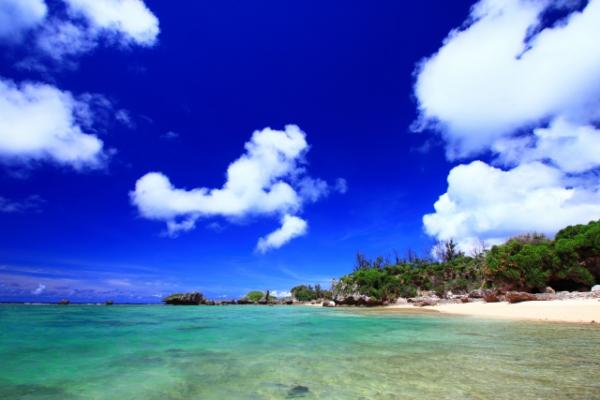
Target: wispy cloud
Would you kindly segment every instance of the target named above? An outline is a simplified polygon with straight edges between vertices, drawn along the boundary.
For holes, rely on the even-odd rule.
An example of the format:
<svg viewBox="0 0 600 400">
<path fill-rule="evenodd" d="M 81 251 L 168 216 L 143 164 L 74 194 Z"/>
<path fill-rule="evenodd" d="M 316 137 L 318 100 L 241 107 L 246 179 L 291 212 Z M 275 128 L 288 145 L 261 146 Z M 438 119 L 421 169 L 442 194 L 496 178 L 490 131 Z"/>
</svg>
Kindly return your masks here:
<svg viewBox="0 0 600 400">
<path fill-rule="evenodd" d="M 4 197 L 0 196 L 0 213 L 15 213 L 36 212 L 40 212 L 43 205 L 44 201 L 40 196 L 36 195 L 32 195 L 20 201 L 11 200 Z"/>
<path fill-rule="evenodd" d="M 38 284 L 38 286 L 34 291 L 33 289 L 32 294 L 36 295 L 40 295 L 41 294 L 45 291 L 46 287 L 46 285 L 42 284 Z"/>
<path fill-rule="evenodd" d="M 180 136 L 181 135 L 177 132 L 172 131 L 168 131 L 162 135 L 161 136 L 162 139 L 169 140 L 175 140 L 179 138 Z"/>
</svg>

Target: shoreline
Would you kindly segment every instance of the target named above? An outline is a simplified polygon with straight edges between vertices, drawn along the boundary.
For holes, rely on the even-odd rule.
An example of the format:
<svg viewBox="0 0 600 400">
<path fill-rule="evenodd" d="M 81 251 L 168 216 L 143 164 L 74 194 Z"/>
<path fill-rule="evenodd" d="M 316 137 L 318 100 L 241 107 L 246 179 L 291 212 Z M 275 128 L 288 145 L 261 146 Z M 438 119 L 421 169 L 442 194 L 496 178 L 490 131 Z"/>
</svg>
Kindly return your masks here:
<svg viewBox="0 0 600 400">
<path fill-rule="evenodd" d="M 472 301 L 467 303 L 444 303 L 436 305 L 418 306 L 410 303 L 371 307 L 336 305 L 336 309 L 371 311 L 385 311 L 390 312 L 399 311 L 418 312 L 493 319 L 503 319 L 527 321 L 585 324 L 600 324 L 600 299 L 592 298 L 590 299 L 567 299 L 540 301 L 528 301 L 512 304 L 505 301 L 497 302 Z M 308 307 L 324 307 L 321 302 L 307 303 L 281 304 L 257 305 L 255 306 Z M 3 303 L 1 304 L 42 305 L 57 305 L 52 303 Z M 74 303 L 73 306 L 104 306 L 103 304 L 93 303 Z M 152 305 L 161 306 L 161 304 L 123 304 L 117 305 L 128 306 L 136 306 Z"/>
<path fill-rule="evenodd" d="M 484 302 L 473 302 L 461 304 L 444 304 L 420 307 L 409 304 L 392 305 L 381 307 L 387 310 L 421 310 L 435 311 L 443 314 L 485 318 L 519 320 L 527 321 L 596 324 L 600 324 L 600 299 L 568 299 L 566 300 L 530 301 L 512 304 L 505 302 L 488 303 Z"/>
</svg>

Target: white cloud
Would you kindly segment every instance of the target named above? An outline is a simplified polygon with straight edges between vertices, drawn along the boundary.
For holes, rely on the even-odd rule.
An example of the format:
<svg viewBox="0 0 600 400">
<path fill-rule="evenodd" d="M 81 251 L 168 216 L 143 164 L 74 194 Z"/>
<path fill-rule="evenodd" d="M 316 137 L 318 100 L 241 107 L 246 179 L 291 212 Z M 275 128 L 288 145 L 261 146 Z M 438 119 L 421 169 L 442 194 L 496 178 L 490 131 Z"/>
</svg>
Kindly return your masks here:
<svg viewBox="0 0 600 400">
<path fill-rule="evenodd" d="M 289 215 L 284 215 L 281 222 L 282 226 L 265 237 L 260 238 L 257 244 L 256 250 L 261 253 L 264 253 L 272 249 L 280 248 L 294 238 L 305 235 L 307 231 L 308 225 L 306 221 L 298 217 Z"/>
<path fill-rule="evenodd" d="M 348 190 L 348 186 L 347 181 L 343 178 L 337 178 L 335 184 L 334 188 L 338 193 L 345 194 Z"/>
<path fill-rule="evenodd" d="M 126 127 L 130 129 L 134 129 L 136 126 L 136 124 L 130 112 L 124 109 L 120 109 L 116 111 L 114 116 L 117 121 Z"/>
<path fill-rule="evenodd" d="M 144 46 L 151 46 L 155 44 L 160 31 L 158 18 L 150 11 L 143 1 L 139 0 L 64 0 L 72 16 L 77 17 L 84 17 L 89 24 L 92 32 L 99 34 L 111 34 L 117 36 L 124 44 L 133 43 Z"/>
<path fill-rule="evenodd" d="M 299 188 L 300 195 L 308 201 L 315 202 L 329 194 L 329 186 L 326 181 L 318 178 L 305 177 L 300 179 L 297 184 Z"/>
<path fill-rule="evenodd" d="M 37 47 L 44 55 L 68 68 L 74 68 L 77 64 L 70 59 L 93 50 L 98 45 L 97 39 L 81 26 L 70 21 L 56 19 L 52 19 L 45 24 L 37 34 L 35 43 Z M 45 68 L 36 60 L 32 60 L 35 61 L 33 69 L 41 69 Z M 32 69 L 28 64 L 26 64 L 24 69 Z"/>
<path fill-rule="evenodd" d="M 46 17 L 48 10 L 44 0 L 2 0 L 0 3 L 0 41 L 16 42 L 21 39 L 25 32 L 39 25 Z"/>
<path fill-rule="evenodd" d="M 34 212 L 39 211 L 44 201 L 40 196 L 36 195 L 32 195 L 21 201 L 16 201 L 8 199 L 4 197 L 0 196 L 0 213 L 20 213 L 30 211 Z"/>
<path fill-rule="evenodd" d="M 586 222 L 600 217 L 600 185 L 597 174 L 600 163 L 600 132 L 596 127 L 600 117 L 600 53 L 596 42 L 600 34 L 600 0 L 591 0 L 578 12 L 574 8 L 583 3 L 576 1 L 482 0 L 473 7 L 466 25 L 450 33 L 439 51 L 420 65 L 415 86 L 420 111 L 419 128 L 433 128 L 442 133 L 447 145 L 447 154 L 450 159 L 472 157 L 489 152 L 496 168 L 479 161 L 455 167 L 449 174 L 447 191 L 435 204 L 435 212 L 424 217 L 426 232 L 442 240 L 454 238 L 465 251 L 480 238 L 492 243 L 501 241 L 515 234 L 535 230 L 551 235 L 566 225 Z M 545 26 L 548 10 L 565 16 L 552 26 Z"/>
<path fill-rule="evenodd" d="M 170 140 L 174 140 L 179 138 L 180 134 L 177 132 L 172 131 L 168 131 L 162 135 L 161 136 L 162 139 Z"/>
<path fill-rule="evenodd" d="M 548 160 L 566 173 L 581 173 L 600 166 L 600 131 L 591 125 L 578 125 L 562 118 L 554 119 L 548 128 L 538 128 L 533 131 L 533 135 L 516 138 L 509 138 L 497 141 L 493 148 L 498 155 L 498 160 L 504 164 L 514 165 L 526 162 Z"/>
<path fill-rule="evenodd" d="M 290 291 L 280 290 L 273 290 L 269 292 L 272 297 L 278 298 L 282 298 L 291 297 L 292 295 Z"/>
<path fill-rule="evenodd" d="M 600 54 L 597 43 L 600 32 L 600 0 L 591 0 L 583 12 L 574 12 L 560 25 L 543 29 L 526 43 L 528 34 L 540 24 L 540 15 L 556 2 L 548 0 L 531 1 L 525 0 L 482 0 L 474 6 L 466 28 L 452 31 L 439 51 L 421 64 L 415 86 L 422 122 L 440 128 L 448 144 L 447 151 L 450 158 L 471 156 L 488 149 L 499 138 L 513 135 L 515 130 L 537 124 L 543 120 L 563 116 L 576 121 L 587 120 L 590 115 L 599 116 L 600 96 Z"/>
<path fill-rule="evenodd" d="M 42 284 L 38 284 L 38 287 L 32 291 L 32 294 L 37 295 L 38 295 L 42 294 L 45 290 L 46 289 L 46 285 Z"/>
<path fill-rule="evenodd" d="M 35 83 L 25 83 L 20 86 L 11 81 L 0 78 L 0 159 L 6 163 L 26 163 L 32 161 L 53 161 L 60 164 L 70 165 L 76 168 L 101 166 L 104 160 L 103 143 L 97 136 L 83 132 L 83 127 L 91 124 L 88 104 L 74 98 L 69 92 L 65 92 L 47 84 Z"/>
<path fill-rule="evenodd" d="M 245 144 L 246 153 L 228 166 L 225 184 L 220 188 L 179 189 L 173 186 L 168 177 L 158 172 L 148 173 L 138 180 L 134 191 L 130 193 L 131 202 L 138 208 L 140 215 L 146 218 L 165 221 L 170 235 L 194 229 L 198 219 L 204 217 L 221 216 L 231 219 L 237 219 L 251 216 L 288 215 L 283 218 L 283 223 L 288 222 L 286 229 L 265 240 L 265 249 L 272 243 L 280 243 L 279 247 L 300 233 L 298 221 L 303 221 L 293 215 L 301 210 L 303 203 L 316 200 L 324 196 L 329 189 L 324 181 L 308 177 L 304 166 L 304 155 L 308 149 L 305 134 L 296 125 L 287 125 L 283 131 L 267 128 L 254 132 L 250 141 Z M 287 233 L 289 228 L 294 228 L 294 232 Z"/>
<path fill-rule="evenodd" d="M 101 44 L 116 44 L 123 47 L 128 47 L 134 45 L 148 47 L 155 45 L 160 31 L 158 18 L 151 12 L 142 0 L 63 0 L 66 6 L 67 13 L 61 12 L 57 4 L 48 3 L 53 6 L 49 8 L 44 0 L 3 0 L 0 4 L 0 40 L 8 43 L 17 44 L 21 42 L 26 32 L 31 31 L 31 35 L 34 39 L 28 56 L 16 65 L 23 69 L 30 70 L 46 71 L 49 61 L 51 66 L 63 69 L 73 69 L 77 67 L 76 57 L 93 50 Z"/>
<path fill-rule="evenodd" d="M 501 242 L 516 233 L 533 231 L 553 235 L 556 231 L 569 224 L 586 223 L 595 216 L 600 216 L 600 183 L 595 180 L 570 188 L 569 181 L 560 170 L 538 162 L 522 164 L 515 168 L 507 171 L 490 166 L 480 161 L 476 161 L 469 164 L 458 166 L 452 169 L 448 177 L 448 189 L 434 205 L 435 213 L 425 215 L 423 219 L 427 233 L 441 240 L 456 239 L 463 250 L 467 250 L 481 238 L 489 244 Z"/>
</svg>

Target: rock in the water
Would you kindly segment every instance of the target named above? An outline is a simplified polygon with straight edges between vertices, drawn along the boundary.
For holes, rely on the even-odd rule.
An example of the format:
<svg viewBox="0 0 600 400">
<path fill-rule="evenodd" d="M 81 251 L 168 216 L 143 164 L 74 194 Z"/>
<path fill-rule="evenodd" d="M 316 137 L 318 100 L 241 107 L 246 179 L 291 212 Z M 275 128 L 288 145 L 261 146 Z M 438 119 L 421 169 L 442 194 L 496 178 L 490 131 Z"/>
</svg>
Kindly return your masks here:
<svg viewBox="0 0 600 400">
<path fill-rule="evenodd" d="M 66 305 L 70 304 L 70 301 L 67 299 L 63 299 L 59 301 L 58 304 L 61 305 Z"/>
<path fill-rule="evenodd" d="M 109 300 L 105 302 L 105 305 L 112 305 L 115 303 L 111 300 Z"/>
<path fill-rule="evenodd" d="M 198 292 L 194 292 L 192 293 L 174 294 L 167 297 L 162 300 L 167 304 L 174 305 L 199 305 L 205 302 L 204 296 Z"/>
<path fill-rule="evenodd" d="M 527 301 L 535 301 L 539 299 L 533 294 L 528 293 L 524 292 L 507 292 L 505 296 L 507 301 L 510 303 L 515 303 Z"/>
<path fill-rule="evenodd" d="M 288 392 L 288 398 L 293 398 L 302 397 L 306 396 L 309 392 L 310 391 L 308 387 L 300 385 L 298 385 L 291 388 Z"/>
<path fill-rule="evenodd" d="M 336 307 L 336 303 L 335 302 L 330 300 L 328 302 L 327 300 L 322 303 L 323 308 L 324 307 Z"/>
<path fill-rule="evenodd" d="M 600 285 L 595 285 L 591 288 L 591 292 L 600 292 Z"/>
</svg>

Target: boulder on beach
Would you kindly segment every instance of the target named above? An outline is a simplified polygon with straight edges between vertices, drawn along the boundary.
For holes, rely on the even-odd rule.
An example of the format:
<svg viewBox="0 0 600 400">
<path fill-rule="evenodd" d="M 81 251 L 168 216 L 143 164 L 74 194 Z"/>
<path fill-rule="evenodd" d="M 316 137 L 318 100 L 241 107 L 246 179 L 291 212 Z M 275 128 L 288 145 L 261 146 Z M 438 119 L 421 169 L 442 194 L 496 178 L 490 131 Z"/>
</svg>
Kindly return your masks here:
<svg viewBox="0 0 600 400">
<path fill-rule="evenodd" d="M 336 307 L 336 303 L 335 302 L 330 300 L 327 300 L 322 303 L 323 308 L 324 307 Z"/>
<path fill-rule="evenodd" d="M 499 302 L 500 300 L 496 292 L 492 291 L 486 291 L 483 295 L 483 300 L 488 303 L 492 303 Z"/>
<path fill-rule="evenodd" d="M 472 291 L 468 294 L 469 298 L 476 299 L 480 299 L 484 298 L 485 292 L 483 289 L 477 289 Z"/>
<path fill-rule="evenodd" d="M 191 293 L 183 293 L 173 294 L 163 299 L 162 301 L 167 304 L 172 305 L 199 305 L 204 303 L 205 301 L 204 297 L 201 293 L 197 292 L 193 292 Z"/>
<path fill-rule="evenodd" d="M 422 296 L 408 299 L 408 301 L 414 305 L 419 307 L 430 306 L 434 306 L 439 304 L 440 300 L 440 298 L 434 295 L 430 295 L 432 296 Z"/>
<path fill-rule="evenodd" d="M 510 303 L 516 303 L 528 301 L 535 301 L 539 299 L 533 294 L 524 292 L 507 292 L 505 296 L 507 301 Z"/>
<path fill-rule="evenodd" d="M 600 292 L 600 285 L 595 285 L 591 288 L 591 292 Z"/>
</svg>

